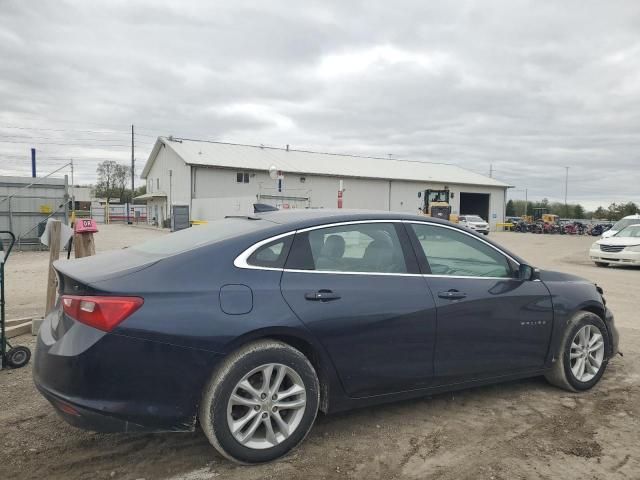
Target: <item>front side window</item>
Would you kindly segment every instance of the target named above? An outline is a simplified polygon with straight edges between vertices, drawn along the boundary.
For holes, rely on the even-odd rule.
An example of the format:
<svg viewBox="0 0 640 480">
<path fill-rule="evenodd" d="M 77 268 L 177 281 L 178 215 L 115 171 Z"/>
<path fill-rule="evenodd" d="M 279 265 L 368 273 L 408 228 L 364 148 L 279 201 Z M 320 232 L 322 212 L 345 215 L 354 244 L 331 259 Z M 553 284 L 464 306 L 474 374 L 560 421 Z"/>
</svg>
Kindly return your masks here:
<svg viewBox="0 0 640 480">
<path fill-rule="evenodd" d="M 350 272 L 389 273 L 408 273 L 403 251 L 394 224 L 390 223 L 368 223 L 366 224 L 352 224 L 318 229 L 307 232 L 297 234 L 287 264 L 287 268 L 305 270 Z"/>
<path fill-rule="evenodd" d="M 512 268 L 507 258 L 489 245 L 474 237 L 453 229 L 433 225 L 421 224 L 411 224 L 429 264 L 432 274 L 448 276 L 493 277 L 507 278 L 512 276 Z"/>
</svg>

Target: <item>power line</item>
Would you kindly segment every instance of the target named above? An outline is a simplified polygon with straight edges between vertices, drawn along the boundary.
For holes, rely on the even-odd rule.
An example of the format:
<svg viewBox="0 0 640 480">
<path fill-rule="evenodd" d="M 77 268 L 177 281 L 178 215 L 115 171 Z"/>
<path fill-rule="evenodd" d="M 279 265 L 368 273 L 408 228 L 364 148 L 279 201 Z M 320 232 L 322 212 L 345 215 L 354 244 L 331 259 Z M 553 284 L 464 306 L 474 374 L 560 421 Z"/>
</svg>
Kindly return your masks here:
<svg viewBox="0 0 640 480">
<path fill-rule="evenodd" d="M 4 140 L 0 140 L 0 143 L 22 144 L 29 145 L 33 144 L 38 145 L 46 145 L 69 146 L 73 146 L 96 147 L 128 147 L 131 145 L 123 144 L 93 144 L 71 143 L 47 142 L 38 142 L 18 141 Z"/>
<path fill-rule="evenodd" d="M 89 133 L 102 134 L 112 134 L 114 133 L 125 134 L 128 132 L 121 130 L 88 130 L 66 129 L 58 129 L 38 127 L 31 127 L 11 125 L 0 125 L 0 128 L 14 129 L 23 130 L 35 130 L 44 131 L 67 132 Z"/>
<path fill-rule="evenodd" d="M 63 123 L 77 124 L 86 125 L 91 125 L 99 127 L 105 127 L 118 129 L 122 127 L 122 124 L 114 123 L 89 122 L 80 120 L 76 120 L 60 119 L 47 117 L 46 120 L 50 122 Z M 144 128 L 136 128 L 136 131 L 139 130 L 150 132 L 154 130 L 142 127 Z M 120 130 L 119 132 L 128 134 L 130 132 L 127 130 Z M 26 126 L 21 128 L 27 128 Z"/>
<path fill-rule="evenodd" d="M 16 190 L 13 194 L 7 196 L 0 200 L 0 204 L 8 200 L 15 196 L 19 192 L 41 182 L 43 180 L 63 169 L 70 165 L 69 161 L 68 163 L 57 169 L 42 177 L 38 177 L 36 180 L 29 184 Z"/>
<path fill-rule="evenodd" d="M 61 140 L 80 141 L 84 141 L 109 142 L 118 141 L 121 139 L 110 139 L 88 138 L 78 138 L 70 139 L 55 137 L 29 136 L 27 135 L 0 135 L 0 138 L 5 138 L 14 139 L 21 138 L 33 140 Z M 144 142 L 136 142 L 139 143 L 148 145 L 152 145 L 155 143 L 149 142 L 142 141 Z"/>
<path fill-rule="evenodd" d="M 129 135 L 130 132 L 126 130 L 117 130 L 113 129 L 105 130 L 95 130 L 73 129 L 60 129 L 40 127 L 33 127 L 13 125 L 0 125 L 0 128 L 23 130 L 49 131 L 54 132 L 68 132 L 81 133 L 104 134 L 110 134 Z M 136 135 L 149 137 L 152 138 L 156 138 L 158 135 L 149 134 L 145 134 L 136 132 Z M 144 131 L 150 132 L 153 130 L 147 129 L 141 129 Z M 82 123 L 87 123 L 85 122 L 79 122 Z"/>
</svg>

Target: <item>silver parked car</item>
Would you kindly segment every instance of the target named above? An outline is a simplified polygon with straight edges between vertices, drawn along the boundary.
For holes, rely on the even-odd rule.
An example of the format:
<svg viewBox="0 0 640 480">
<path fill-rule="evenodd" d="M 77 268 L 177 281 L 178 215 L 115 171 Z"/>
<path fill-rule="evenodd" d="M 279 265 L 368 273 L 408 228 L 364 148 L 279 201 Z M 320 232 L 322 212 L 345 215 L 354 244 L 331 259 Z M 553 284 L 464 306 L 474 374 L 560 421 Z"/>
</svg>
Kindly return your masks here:
<svg viewBox="0 0 640 480">
<path fill-rule="evenodd" d="M 459 224 L 468 228 L 476 232 L 481 233 L 485 235 L 489 235 L 489 224 L 478 215 L 460 215 L 458 222 Z"/>
</svg>

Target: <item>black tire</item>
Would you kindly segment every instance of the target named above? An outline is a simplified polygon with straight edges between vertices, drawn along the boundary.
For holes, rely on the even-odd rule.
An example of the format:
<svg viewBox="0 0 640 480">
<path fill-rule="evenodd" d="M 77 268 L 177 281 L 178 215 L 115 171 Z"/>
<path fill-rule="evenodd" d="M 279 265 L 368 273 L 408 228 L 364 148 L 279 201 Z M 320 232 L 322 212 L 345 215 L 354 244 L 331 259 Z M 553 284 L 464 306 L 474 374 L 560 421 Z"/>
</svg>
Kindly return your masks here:
<svg viewBox="0 0 640 480">
<path fill-rule="evenodd" d="M 489 235 L 489 232 L 483 232 L 484 235 L 487 236 Z"/>
<path fill-rule="evenodd" d="M 255 464 L 269 462 L 285 455 L 301 443 L 309 432 L 314 422 L 319 406 L 319 383 L 315 370 L 304 354 L 287 344 L 279 341 L 269 340 L 262 340 L 248 344 L 229 355 L 215 371 L 205 388 L 199 410 L 199 419 L 202 429 L 212 445 L 225 457 L 240 464 Z M 306 401 L 306 405 L 299 424 L 289 436 L 276 445 L 268 448 L 249 448 L 236 439 L 232 433 L 227 420 L 227 409 L 230 397 L 243 377 L 262 365 L 271 363 L 285 365 L 297 373 L 304 384 Z"/>
<path fill-rule="evenodd" d="M 19 368 L 23 367 L 28 364 L 31 357 L 31 353 L 30 349 L 24 346 L 17 346 L 9 350 L 6 356 L 7 363 L 10 367 L 15 368 Z"/>
<path fill-rule="evenodd" d="M 553 367 L 545 376 L 548 382 L 557 387 L 574 392 L 584 391 L 590 389 L 599 381 L 607 367 L 610 348 L 608 332 L 604 323 L 600 317 L 593 313 L 584 311 L 580 311 L 567 323 L 560 347 L 560 350 L 557 355 Z M 571 344 L 577 333 L 586 325 L 590 325 L 598 328 L 602 336 L 604 344 L 604 357 L 598 371 L 591 380 L 585 382 L 578 380 L 571 370 L 571 362 L 570 358 Z"/>
<path fill-rule="evenodd" d="M 597 267 L 604 268 L 609 266 L 609 263 L 605 262 L 594 262 Z"/>
</svg>

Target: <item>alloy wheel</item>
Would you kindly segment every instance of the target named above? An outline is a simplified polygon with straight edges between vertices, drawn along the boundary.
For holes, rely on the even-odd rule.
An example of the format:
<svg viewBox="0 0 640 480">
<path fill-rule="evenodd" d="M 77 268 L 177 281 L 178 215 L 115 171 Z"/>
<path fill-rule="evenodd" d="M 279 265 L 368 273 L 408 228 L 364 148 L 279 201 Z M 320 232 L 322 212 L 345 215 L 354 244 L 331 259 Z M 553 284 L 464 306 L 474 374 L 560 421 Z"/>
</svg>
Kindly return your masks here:
<svg viewBox="0 0 640 480">
<path fill-rule="evenodd" d="M 572 373 L 577 380 L 583 382 L 587 382 L 593 379 L 597 375 L 601 368 L 604 357 L 605 343 L 600 329 L 594 325 L 586 325 L 577 332 L 572 341 L 570 349 L 570 364 Z"/>
<path fill-rule="evenodd" d="M 286 365 L 275 363 L 268 363 L 253 369 L 240 380 L 234 388 L 227 405 L 227 420 L 230 431 L 236 440 L 244 446 L 253 449 L 265 449 L 278 445 L 290 436 L 299 426 L 305 411 L 306 403 L 306 390 L 299 374 Z"/>
</svg>

